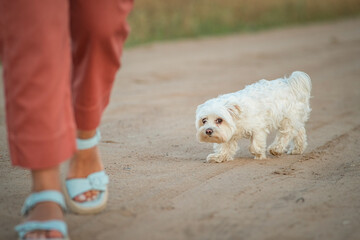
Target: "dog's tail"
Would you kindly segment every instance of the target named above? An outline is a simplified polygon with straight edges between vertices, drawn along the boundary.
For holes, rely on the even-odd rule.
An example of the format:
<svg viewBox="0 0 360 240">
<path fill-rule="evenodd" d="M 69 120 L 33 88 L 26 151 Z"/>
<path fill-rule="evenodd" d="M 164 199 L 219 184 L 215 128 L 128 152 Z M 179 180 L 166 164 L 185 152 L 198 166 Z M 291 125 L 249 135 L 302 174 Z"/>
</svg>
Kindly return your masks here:
<svg viewBox="0 0 360 240">
<path fill-rule="evenodd" d="M 310 94 L 312 86 L 311 79 L 307 73 L 299 71 L 294 71 L 288 79 L 288 83 L 292 90 L 294 94 L 298 98 L 308 101 L 310 97 Z"/>
</svg>

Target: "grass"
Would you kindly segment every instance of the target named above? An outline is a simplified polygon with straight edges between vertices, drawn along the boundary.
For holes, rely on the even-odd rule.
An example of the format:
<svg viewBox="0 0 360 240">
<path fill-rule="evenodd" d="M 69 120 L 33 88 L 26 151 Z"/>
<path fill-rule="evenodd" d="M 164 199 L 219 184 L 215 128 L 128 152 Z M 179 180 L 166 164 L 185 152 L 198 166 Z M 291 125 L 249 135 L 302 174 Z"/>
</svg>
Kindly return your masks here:
<svg viewBox="0 0 360 240">
<path fill-rule="evenodd" d="M 135 0 L 134 8 L 129 17 L 129 21 L 132 31 L 126 45 L 128 47 L 150 42 L 183 38 L 190 38 L 202 36 L 217 35 L 238 32 L 247 32 L 281 26 L 298 24 L 344 17 L 359 15 L 360 11 L 360 0 Z"/>
</svg>

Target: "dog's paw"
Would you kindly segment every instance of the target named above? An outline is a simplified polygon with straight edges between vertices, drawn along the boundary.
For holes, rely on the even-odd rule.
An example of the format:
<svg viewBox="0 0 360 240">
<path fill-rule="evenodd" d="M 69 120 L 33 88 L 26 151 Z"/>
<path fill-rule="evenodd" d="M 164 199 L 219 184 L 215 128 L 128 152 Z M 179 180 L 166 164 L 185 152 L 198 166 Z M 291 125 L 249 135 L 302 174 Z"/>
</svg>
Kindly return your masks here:
<svg viewBox="0 0 360 240">
<path fill-rule="evenodd" d="M 227 156 L 216 154 L 209 154 L 206 159 L 206 162 L 210 163 L 212 162 L 219 163 L 227 161 L 230 161 L 234 159 L 232 158 Z"/>
<path fill-rule="evenodd" d="M 292 155 L 299 155 L 303 153 L 304 152 L 300 149 L 299 149 L 293 148 L 295 149 L 289 149 L 287 152 L 287 154 Z"/>
<path fill-rule="evenodd" d="M 281 146 L 273 146 L 269 148 L 269 152 L 274 156 L 281 156 L 283 154 L 284 150 Z"/>
<path fill-rule="evenodd" d="M 266 159 L 266 155 L 264 154 L 256 154 L 254 158 L 254 159 L 261 160 Z"/>
<path fill-rule="evenodd" d="M 213 162 L 219 163 L 223 161 L 223 159 L 219 156 L 221 155 L 215 154 L 209 154 L 206 159 L 206 162 L 210 163 Z"/>
</svg>

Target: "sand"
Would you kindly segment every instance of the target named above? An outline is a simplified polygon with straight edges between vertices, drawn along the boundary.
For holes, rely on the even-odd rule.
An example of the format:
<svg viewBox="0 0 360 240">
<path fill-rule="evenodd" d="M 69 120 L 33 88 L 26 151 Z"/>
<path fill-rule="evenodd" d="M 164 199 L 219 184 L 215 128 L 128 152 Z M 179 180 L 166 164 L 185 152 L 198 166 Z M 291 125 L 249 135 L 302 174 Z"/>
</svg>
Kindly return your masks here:
<svg viewBox="0 0 360 240">
<path fill-rule="evenodd" d="M 103 137 L 100 147 L 106 169 L 111 178 L 109 206 L 103 213 L 93 216 L 77 216 L 69 213 L 66 217 L 72 239 L 123 239 L 172 240 L 187 239 L 360 239 L 360 28 L 360 18 L 351 19 L 238 35 L 153 44 L 126 50 L 123 57 L 123 64 L 112 93 L 111 103 L 105 113 L 101 127 Z M 246 85 L 263 78 L 273 79 L 290 73 L 295 70 L 305 71 L 312 77 L 313 85 L 311 104 L 313 110 L 306 126 L 309 145 L 304 155 L 270 157 L 265 160 L 254 160 L 248 151 L 248 140 L 240 141 L 240 150 L 232 162 L 207 164 L 203 162 L 212 149 L 211 144 L 199 144 L 195 137 L 195 108 L 201 103 L 220 94 L 239 90 Z M 30 191 L 29 172 L 11 167 L 6 142 L 3 98 L 0 99 L 0 239 L 16 239 L 13 226 L 21 221 L 20 208 Z"/>
</svg>

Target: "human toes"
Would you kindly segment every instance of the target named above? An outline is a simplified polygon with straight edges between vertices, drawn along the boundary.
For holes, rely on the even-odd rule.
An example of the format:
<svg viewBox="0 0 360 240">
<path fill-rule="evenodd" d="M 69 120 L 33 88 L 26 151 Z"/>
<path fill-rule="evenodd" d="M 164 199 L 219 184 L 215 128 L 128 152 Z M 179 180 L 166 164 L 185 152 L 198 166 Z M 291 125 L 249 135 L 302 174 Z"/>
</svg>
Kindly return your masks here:
<svg viewBox="0 0 360 240">
<path fill-rule="evenodd" d="M 74 201 L 81 203 L 85 202 L 87 199 L 87 195 L 86 197 L 85 193 L 81 194 L 80 194 L 74 197 Z"/>
<path fill-rule="evenodd" d="M 86 201 L 92 201 L 96 199 L 97 197 L 97 192 L 99 192 L 95 190 L 91 190 L 85 193 L 86 199 Z"/>
<path fill-rule="evenodd" d="M 92 201 L 96 199 L 98 197 L 99 191 L 95 190 L 91 190 L 89 191 L 79 195 L 74 198 L 74 201 L 82 203 L 88 201 Z"/>
<path fill-rule="evenodd" d="M 30 232 L 25 235 L 25 239 L 28 240 L 44 239 L 46 239 L 46 232 L 44 231 L 38 230 L 40 231 L 36 231 Z"/>
<path fill-rule="evenodd" d="M 91 200 L 95 200 L 98 196 L 99 195 L 99 191 L 95 190 L 92 190 L 91 193 Z"/>
<path fill-rule="evenodd" d="M 46 239 L 50 238 L 51 240 L 52 238 L 57 239 L 62 238 L 63 236 L 61 233 L 61 232 L 54 230 L 49 230 L 51 231 L 47 231 L 46 234 Z"/>
</svg>

